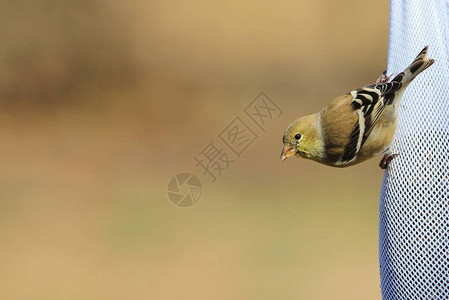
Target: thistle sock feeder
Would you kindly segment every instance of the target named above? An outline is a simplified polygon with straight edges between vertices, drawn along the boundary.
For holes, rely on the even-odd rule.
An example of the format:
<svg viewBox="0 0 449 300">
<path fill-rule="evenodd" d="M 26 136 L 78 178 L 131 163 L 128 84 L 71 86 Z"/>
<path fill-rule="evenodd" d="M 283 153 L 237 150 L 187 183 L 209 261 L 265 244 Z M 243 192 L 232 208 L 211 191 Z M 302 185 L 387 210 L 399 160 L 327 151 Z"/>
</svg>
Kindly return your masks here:
<svg viewBox="0 0 449 300">
<path fill-rule="evenodd" d="M 379 253 L 382 298 L 386 300 L 395 299 L 449 299 L 449 0 L 391 0 L 389 53 L 388 58 L 388 74 L 401 72 L 424 46 L 429 45 L 429 56 L 436 60 L 435 64 L 418 76 L 407 89 L 400 104 L 398 128 L 390 152 L 399 154 L 391 163 L 384 176 L 380 200 Z"/>
</svg>

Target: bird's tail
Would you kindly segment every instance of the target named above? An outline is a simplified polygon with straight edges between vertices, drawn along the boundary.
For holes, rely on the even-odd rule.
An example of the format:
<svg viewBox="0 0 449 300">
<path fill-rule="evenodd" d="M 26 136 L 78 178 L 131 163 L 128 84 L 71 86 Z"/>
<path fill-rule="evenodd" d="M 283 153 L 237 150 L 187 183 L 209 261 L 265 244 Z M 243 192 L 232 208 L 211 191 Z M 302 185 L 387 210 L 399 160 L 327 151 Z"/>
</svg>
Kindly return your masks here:
<svg viewBox="0 0 449 300">
<path fill-rule="evenodd" d="M 409 84 L 415 77 L 433 64 L 435 60 L 427 57 L 428 47 L 427 45 L 418 55 L 412 63 L 402 72 L 397 75 L 392 81 L 396 82 L 400 82 L 405 86 Z"/>
</svg>

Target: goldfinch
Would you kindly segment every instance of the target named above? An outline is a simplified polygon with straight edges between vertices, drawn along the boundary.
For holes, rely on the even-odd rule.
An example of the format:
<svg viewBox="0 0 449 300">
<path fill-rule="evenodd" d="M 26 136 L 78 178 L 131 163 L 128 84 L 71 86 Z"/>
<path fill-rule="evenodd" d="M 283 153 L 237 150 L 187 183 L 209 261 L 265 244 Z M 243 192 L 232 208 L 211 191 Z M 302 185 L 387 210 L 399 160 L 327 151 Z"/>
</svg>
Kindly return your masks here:
<svg viewBox="0 0 449 300">
<path fill-rule="evenodd" d="M 393 139 L 397 125 L 397 110 L 404 91 L 415 77 L 434 63 L 434 59 L 427 58 L 428 46 L 426 46 L 409 66 L 390 81 L 385 71 L 375 83 L 350 92 L 332 101 L 318 113 L 302 117 L 296 120 L 288 127 L 283 136 L 283 149 L 281 155 L 281 161 L 294 156 L 313 160 L 326 165 L 336 167 L 346 167 L 360 163 L 379 154 L 385 154 L 379 166 L 385 169 L 395 154 L 391 155 L 386 154 L 389 146 Z"/>
</svg>

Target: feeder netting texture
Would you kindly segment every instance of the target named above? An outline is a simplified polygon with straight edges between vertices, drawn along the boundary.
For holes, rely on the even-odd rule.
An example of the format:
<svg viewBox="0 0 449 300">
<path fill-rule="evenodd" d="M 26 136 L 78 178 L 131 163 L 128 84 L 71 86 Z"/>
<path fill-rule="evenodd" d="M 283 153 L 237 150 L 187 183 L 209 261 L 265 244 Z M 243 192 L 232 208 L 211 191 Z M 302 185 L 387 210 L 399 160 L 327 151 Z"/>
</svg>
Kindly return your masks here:
<svg viewBox="0 0 449 300">
<path fill-rule="evenodd" d="M 400 154 L 391 163 L 385 175 L 380 200 L 379 252 L 382 299 L 449 299 L 449 56 L 449 0 L 391 0 L 390 31 L 388 73 L 398 74 L 408 65 L 425 45 L 429 45 L 429 56 L 436 59 L 435 64 L 418 76 L 408 87 L 400 104 L 398 128 L 390 152 Z"/>
</svg>

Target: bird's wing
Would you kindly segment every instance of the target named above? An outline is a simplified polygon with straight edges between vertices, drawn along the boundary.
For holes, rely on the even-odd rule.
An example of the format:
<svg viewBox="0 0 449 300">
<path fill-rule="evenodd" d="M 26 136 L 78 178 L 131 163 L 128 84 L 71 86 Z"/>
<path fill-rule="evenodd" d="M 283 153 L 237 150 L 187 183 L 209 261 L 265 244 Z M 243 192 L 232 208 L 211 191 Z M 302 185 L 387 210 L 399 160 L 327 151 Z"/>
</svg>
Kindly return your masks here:
<svg viewBox="0 0 449 300">
<path fill-rule="evenodd" d="M 402 87 L 402 83 L 398 82 L 388 82 L 390 83 L 373 84 L 351 92 L 350 94 L 353 96 L 353 100 L 351 104 L 355 112 L 358 116 L 358 123 L 351 134 L 350 141 L 345 150 L 342 161 L 350 161 L 355 157 L 373 129 L 386 107 L 393 102 L 395 93 L 397 91 Z"/>
<path fill-rule="evenodd" d="M 332 161 L 344 163 L 353 160 L 356 156 L 372 130 L 387 105 L 393 102 L 394 93 L 401 88 L 402 84 L 398 82 L 390 82 L 370 85 L 351 92 L 334 100 L 321 112 L 322 116 L 323 127 L 325 131 L 325 141 L 327 149 L 328 158 Z"/>
<path fill-rule="evenodd" d="M 364 134 L 365 140 L 372 130 L 374 126 L 384 110 L 386 106 L 393 102 L 395 93 L 397 91 L 402 87 L 402 83 L 398 82 L 388 82 L 390 83 L 373 84 L 350 93 L 355 96 L 354 97 L 352 104 L 355 111 L 361 110 L 365 120 L 365 129 Z"/>
</svg>

